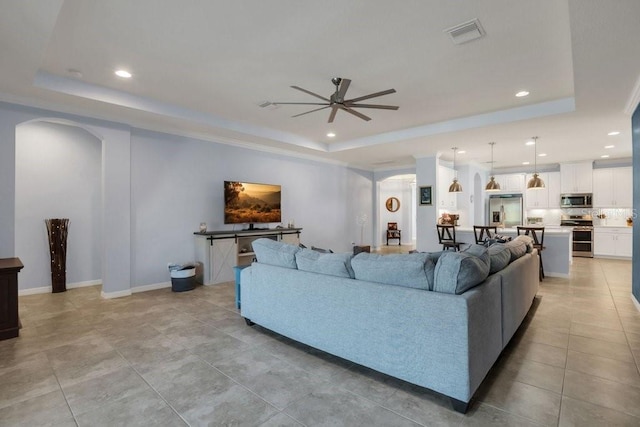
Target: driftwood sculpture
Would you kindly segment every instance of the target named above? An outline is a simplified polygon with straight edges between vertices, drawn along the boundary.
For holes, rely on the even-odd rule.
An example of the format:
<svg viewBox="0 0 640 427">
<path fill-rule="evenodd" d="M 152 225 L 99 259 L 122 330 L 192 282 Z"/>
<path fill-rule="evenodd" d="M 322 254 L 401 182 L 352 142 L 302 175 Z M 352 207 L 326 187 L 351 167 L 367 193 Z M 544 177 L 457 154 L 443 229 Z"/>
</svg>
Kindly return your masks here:
<svg viewBox="0 0 640 427">
<path fill-rule="evenodd" d="M 45 221 L 48 233 L 51 262 L 52 293 L 57 293 L 66 291 L 66 258 L 67 240 L 69 219 L 46 219 Z"/>
</svg>

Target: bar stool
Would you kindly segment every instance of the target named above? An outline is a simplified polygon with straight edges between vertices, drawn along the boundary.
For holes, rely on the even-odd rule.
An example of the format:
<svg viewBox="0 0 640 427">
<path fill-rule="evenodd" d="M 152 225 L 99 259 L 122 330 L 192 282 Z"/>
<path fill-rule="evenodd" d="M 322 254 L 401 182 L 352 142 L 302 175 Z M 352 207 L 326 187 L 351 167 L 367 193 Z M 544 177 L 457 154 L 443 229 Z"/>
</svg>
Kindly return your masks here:
<svg viewBox="0 0 640 427">
<path fill-rule="evenodd" d="M 486 239 L 490 239 L 494 237 L 497 233 L 497 226 L 473 226 L 476 244 L 483 244 Z"/>
<path fill-rule="evenodd" d="M 455 229 L 455 225 L 442 225 L 438 224 L 437 228 L 439 243 L 443 245 L 443 250 L 448 250 L 452 248 L 456 251 L 460 251 L 460 247 L 462 243 L 456 241 Z"/>
<path fill-rule="evenodd" d="M 543 264 L 542 257 L 542 252 L 544 248 L 543 244 L 544 240 L 545 227 L 540 227 L 518 226 L 517 229 L 517 235 L 525 235 L 530 236 L 533 240 L 533 247 L 537 249 L 540 261 L 540 281 L 545 277 Z"/>
</svg>

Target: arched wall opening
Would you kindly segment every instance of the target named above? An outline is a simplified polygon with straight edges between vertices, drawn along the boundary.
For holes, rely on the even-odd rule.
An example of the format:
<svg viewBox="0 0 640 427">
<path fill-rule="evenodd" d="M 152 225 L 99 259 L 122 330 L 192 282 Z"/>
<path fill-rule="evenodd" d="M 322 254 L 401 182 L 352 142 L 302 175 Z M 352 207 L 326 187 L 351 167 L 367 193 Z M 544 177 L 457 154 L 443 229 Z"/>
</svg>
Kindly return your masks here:
<svg viewBox="0 0 640 427">
<path fill-rule="evenodd" d="M 15 148 L 15 251 L 27 267 L 21 274 L 20 286 L 22 293 L 41 292 L 51 287 L 49 247 L 47 233 L 44 220 L 48 218 L 69 218 L 69 232 L 67 246 L 66 280 L 68 288 L 97 284 L 101 283 L 102 271 L 102 139 L 93 132 L 71 121 L 41 118 L 16 125 Z"/>
<path fill-rule="evenodd" d="M 401 240 L 402 245 L 408 245 L 415 246 L 416 234 L 416 178 L 415 174 L 402 174 L 388 177 L 379 181 L 377 187 L 378 195 L 377 199 L 379 202 L 377 208 L 379 221 L 375 235 L 374 246 L 379 247 L 386 246 L 386 231 L 389 222 L 396 222 L 401 232 L 402 239 Z M 399 202 L 399 208 L 394 213 L 387 209 L 386 202 L 390 197 L 395 197 Z M 398 240 L 391 240 L 388 246 L 398 245 Z"/>
</svg>

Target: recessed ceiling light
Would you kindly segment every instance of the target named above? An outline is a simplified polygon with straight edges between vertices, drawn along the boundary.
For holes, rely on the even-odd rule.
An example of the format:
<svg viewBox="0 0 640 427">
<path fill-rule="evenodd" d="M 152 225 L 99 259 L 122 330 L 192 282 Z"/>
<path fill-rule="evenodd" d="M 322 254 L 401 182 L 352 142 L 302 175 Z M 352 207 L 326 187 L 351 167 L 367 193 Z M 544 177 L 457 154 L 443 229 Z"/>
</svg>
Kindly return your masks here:
<svg viewBox="0 0 640 427">
<path fill-rule="evenodd" d="M 603 147 L 606 149 L 610 149 L 615 147 L 615 145 L 607 145 Z"/>
<path fill-rule="evenodd" d="M 464 150 L 460 150 L 456 153 L 460 154 L 464 154 L 467 152 Z"/>
<path fill-rule="evenodd" d="M 524 91 L 520 91 L 515 94 L 516 97 L 524 97 L 529 95 L 529 93 L 530 92 L 522 90 Z"/>
<path fill-rule="evenodd" d="M 545 153 L 541 153 L 537 155 L 540 157 L 545 157 L 548 155 Z"/>
<path fill-rule="evenodd" d="M 521 163 L 524 165 L 528 165 L 531 163 L 527 161 L 525 161 Z"/>
<path fill-rule="evenodd" d="M 125 78 L 131 78 L 132 76 L 133 75 L 129 72 L 125 70 L 120 69 L 120 70 L 115 71 L 115 74 L 120 77 Z"/>
<path fill-rule="evenodd" d="M 525 144 L 525 145 L 530 146 L 535 144 L 536 143 L 532 140 L 528 141 Z"/>
<path fill-rule="evenodd" d="M 330 132 L 326 134 L 327 137 L 332 138 L 336 136 L 336 134 L 332 132 Z"/>
<path fill-rule="evenodd" d="M 602 158 L 609 158 L 610 156 L 606 154 L 604 155 L 599 156 Z"/>
<path fill-rule="evenodd" d="M 612 131 L 608 133 L 608 136 L 615 136 L 620 134 L 620 132 L 618 131 Z"/>
</svg>

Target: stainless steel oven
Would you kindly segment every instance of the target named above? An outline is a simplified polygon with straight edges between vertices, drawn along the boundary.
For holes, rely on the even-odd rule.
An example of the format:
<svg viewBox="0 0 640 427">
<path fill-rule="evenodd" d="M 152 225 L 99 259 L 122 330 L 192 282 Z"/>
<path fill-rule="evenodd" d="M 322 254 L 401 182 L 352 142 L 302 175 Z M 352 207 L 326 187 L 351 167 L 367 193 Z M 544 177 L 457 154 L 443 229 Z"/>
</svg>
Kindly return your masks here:
<svg viewBox="0 0 640 427">
<path fill-rule="evenodd" d="M 593 229 L 591 216 L 587 215 L 580 215 L 576 216 L 572 215 L 561 218 L 561 226 L 568 226 L 572 227 L 572 256 L 577 257 L 588 257 L 593 258 Z"/>
<path fill-rule="evenodd" d="M 572 245 L 572 252 L 574 257 L 588 257 L 593 258 L 593 227 L 580 226 L 578 227 L 574 227 L 572 233 L 573 242 Z"/>
</svg>

